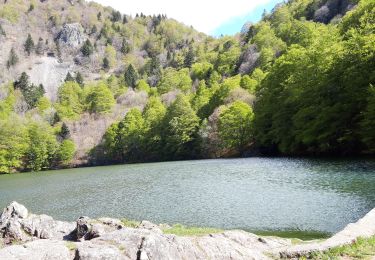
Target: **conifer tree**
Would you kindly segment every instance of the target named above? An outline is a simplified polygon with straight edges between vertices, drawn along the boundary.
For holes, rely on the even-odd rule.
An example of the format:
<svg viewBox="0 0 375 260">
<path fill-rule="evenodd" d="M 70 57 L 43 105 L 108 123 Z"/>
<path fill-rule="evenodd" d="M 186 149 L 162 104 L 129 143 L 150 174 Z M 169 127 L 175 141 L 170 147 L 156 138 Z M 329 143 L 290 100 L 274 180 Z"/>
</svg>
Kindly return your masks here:
<svg viewBox="0 0 375 260">
<path fill-rule="evenodd" d="M 75 81 L 76 81 L 82 88 L 84 84 L 84 80 L 82 74 L 79 72 L 76 73 Z"/>
<path fill-rule="evenodd" d="M 138 78 L 137 73 L 132 64 L 130 64 L 127 69 L 125 73 L 125 81 L 129 87 L 135 88 Z"/>
<path fill-rule="evenodd" d="M 7 68 L 10 69 L 10 67 L 11 67 L 17 64 L 19 60 L 19 59 L 16 53 L 15 52 L 14 48 L 12 48 L 10 52 L 8 61 L 7 62 Z"/>
<path fill-rule="evenodd" d="M 24 45 L 24 48 L 28 55 L 30 56 L 30 55 L 33 50 L 35 46 L 34 42 L 30 34 L 28 34 L 28 36 Z"/>
<path fill-rule="evenodd" d="M 91 55 L 92 54 L 94 49 L 89 39 L 87 39 L 81 49 L 82 54 L 87 57 Z"/>
<path fill-rule="evenodd" d="M 194 51 L 192 46 L 190 46 L 187 54 L 185 57 L 184 63 L 185 67 L 191 68 L 191 67 L 194 62 L 195 56 Z"/>
<path fill-rule="evenodd" d="M 1 24 L 0 25 L 0 35 L 5 36 L 6 36 L 5 30 L 3 28 Z"/>
<path fill-rule="evenodd" d="M 71 72 L 68 72 L 66 77 L 64 81 L 66 82 L 70 82 L 68 81 L 73 82 L 75 81 L 75 80 L 71 74 L 69 73 Z"/>
<path fill-rule="evenodd" d="M 63 140 L 69 139 L 70 137 L 70 131 L 68 127 L 65 122 L 64 122 L 61 127 L 61 129 L 59 135 Z"/>
<path fill-rule="evenodd" d="M 103 62 L 103 68 L 106 70 L 108 70 L 110 66 L 109 65 L 109 61 L 107 57 L 104 57 Z"/>
</svg>

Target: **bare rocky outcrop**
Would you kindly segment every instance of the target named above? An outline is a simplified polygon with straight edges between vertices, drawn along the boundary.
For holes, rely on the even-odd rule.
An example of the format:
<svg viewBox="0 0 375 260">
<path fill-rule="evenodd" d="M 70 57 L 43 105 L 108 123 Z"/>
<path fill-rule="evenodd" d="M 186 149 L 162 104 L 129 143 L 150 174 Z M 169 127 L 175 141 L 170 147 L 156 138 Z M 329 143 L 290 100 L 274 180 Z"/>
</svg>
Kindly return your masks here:
<svg viewBox="0 0 375 260">
<path fill-rule="evenodd" d="M 273 237 L 262 237 L 243 231 L 235 230 L 201 236 L 178 236 L 170 234 L 164 234 L 162 225 L 156 225 L 147 221 L 143 221 L 135 228 L 126 227 L 120 220 L 108 218 L 101 218 L 96 220 L 85 217 L 79 218 L 75 223 L 57 221 L 48 216 L 30 214 L 23 205 L 14 202 L 5 208 L 0 218 L 0 243 L 2 239 L 5 247 L 0 250 L 0 259 L 16 259 L 20 260 L 47 259 L 70 260 L 129 259 L 145 260 L 158 259 L 269 259 L 273 253 L 273 257 L 288 257 L 292 258 L 306 255 L 315 250 L 325 250 L 331 247 L 351 242 L 360 236 L 370 236 L 375 234 L 375 209 L 356 224 L 350 225 L 340 233 L 322 243 L 311 243 L 293 247 L 290 240 Z"/>
<path fill-rule="evenodd" d="M 81 46 L 84 42 L 86 39 L 83 28 L 82 28 L 81 24 L 77 23 L 73 23 L 71 24 L 65 24 L 62 29 L 59 33 L 57 37 L 58 42 L 63 46 L 76 47 Z"/>
</svg>

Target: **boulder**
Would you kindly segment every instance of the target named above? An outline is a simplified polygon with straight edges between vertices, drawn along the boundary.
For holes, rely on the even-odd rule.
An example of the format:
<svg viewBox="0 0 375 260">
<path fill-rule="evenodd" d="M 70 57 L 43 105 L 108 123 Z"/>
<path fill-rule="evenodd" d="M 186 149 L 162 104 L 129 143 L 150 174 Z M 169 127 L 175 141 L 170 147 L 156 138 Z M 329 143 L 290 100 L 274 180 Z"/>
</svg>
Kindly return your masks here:
<svg viewBox="0 0 375 260">
<path fill-rule="evenodd" d="M 73 259 L 70 251 L 66 246 L 65 242 L 61 241 L 45 240 L 37 240 L 28 243 L 24 245 L 15 245 L 1 249 L 0 252 L 0 259 L 13 260 L 39 260 L 43 259 L 64 260 Z"/>
<path fill-rule="evenodd" d="M 77 47 L 82 45 L 86 39 L 83 28 L 82 28 L 81 24 L 77 23 L 72 23 L 70 24 L 65 24 L 60 32 L 58 33 L 57 38 L 58 42 L 63 46 L 73 47 Z"/>
</svg>

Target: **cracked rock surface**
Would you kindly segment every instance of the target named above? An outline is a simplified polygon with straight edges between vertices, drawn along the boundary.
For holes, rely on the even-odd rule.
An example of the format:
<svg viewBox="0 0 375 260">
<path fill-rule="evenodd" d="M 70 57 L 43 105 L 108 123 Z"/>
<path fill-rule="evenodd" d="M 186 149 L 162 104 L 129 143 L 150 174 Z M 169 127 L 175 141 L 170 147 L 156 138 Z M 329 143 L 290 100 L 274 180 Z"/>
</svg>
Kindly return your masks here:
<svg viewBox="0 0 375 260">
<path fill-rule="evenodd" d="M 325 241 L 326 244 L 309 243 L 302 246 L 293 246 L 290 240 L 273 237 L 261 237 L 244 231 L 236 230 L 200 236 L 179 236 L 163 233 L 163 227 L 144 220 L 135 228 L 126 227 L 120 220 L 108 218 L 101 218 L 96 220 L 81 216 L 76 222 L 68 222 L 56 221 L 51 216 L 29 214 L 27 208 L 13 201 L 9 206 L 5 208 L 0 218 L 0 242 L 4 246 L 0 251 L 0 259 L 34 260 L 45 259 L 69 260 L 134 259 L 138 260 L 165 259 L 264 259 L 279 257 L 298 257 L 321 247 L 337 246 L 341 242 L 346 243 L 354 237 L 363 235 L 362 229 L 366 226 L 366 231 L 368 236 L 375 234 L 375 210 L 357 223 L 350 225 L 344 230 L 336 235 L 337 242 L 332 242 L 335 236 Z"/>
</svg>

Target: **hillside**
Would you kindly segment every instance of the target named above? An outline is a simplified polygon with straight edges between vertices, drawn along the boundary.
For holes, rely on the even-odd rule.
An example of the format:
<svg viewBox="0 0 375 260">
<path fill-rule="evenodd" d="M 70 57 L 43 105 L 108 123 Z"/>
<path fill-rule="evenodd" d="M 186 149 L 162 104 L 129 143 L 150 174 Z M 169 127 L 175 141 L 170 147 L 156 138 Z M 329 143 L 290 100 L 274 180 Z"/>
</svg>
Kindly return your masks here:
<svg viewBox="0 0 375 260">
<path fill-rule="evenodd" d="M 241 33 L 234 36 L 212 38 L 163 15 L 131 17 L 92 2 L 78 1 L 53 1 L 7 0 L 0 4 L 0 42 L 2 46 L 0 58 L 0 172 L 30 171 L 87 164 L 102 164 L 237 156 L 246 154 L 335 155 L 374 154 L 375 148 L 375 94 L 374 90 L 375 70 L 374 2 L 370 0 L 294 0 L 277 6 L 258 23 L 245 25 Z"/>
</svg>

